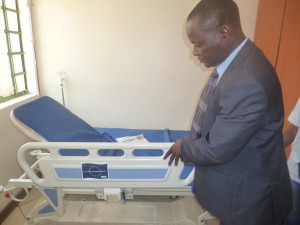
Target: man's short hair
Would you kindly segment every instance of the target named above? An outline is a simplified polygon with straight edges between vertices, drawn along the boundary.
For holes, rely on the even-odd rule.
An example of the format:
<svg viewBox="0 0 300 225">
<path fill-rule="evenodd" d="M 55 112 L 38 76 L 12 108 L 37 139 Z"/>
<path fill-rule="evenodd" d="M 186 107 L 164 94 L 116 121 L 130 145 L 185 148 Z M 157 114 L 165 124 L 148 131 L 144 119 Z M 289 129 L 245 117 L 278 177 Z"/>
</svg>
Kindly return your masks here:
<svg viewBox="0 0 300 225">
<path fill-rule="evenodd" d="M 239 12 L 238 8 L 236 4 L 233 0 L 203 0 L 198 3 L 190 13 L 187 19 L 188 20 L 194 17 L 194 16 L 198 16 L 205 21 L 214 17 L 216 25 L 215 23 L 216 28 L 218 28 L 225 24 L 228 24 L 233 26 L 240 27 L 241 26 Z"/>
</svg>

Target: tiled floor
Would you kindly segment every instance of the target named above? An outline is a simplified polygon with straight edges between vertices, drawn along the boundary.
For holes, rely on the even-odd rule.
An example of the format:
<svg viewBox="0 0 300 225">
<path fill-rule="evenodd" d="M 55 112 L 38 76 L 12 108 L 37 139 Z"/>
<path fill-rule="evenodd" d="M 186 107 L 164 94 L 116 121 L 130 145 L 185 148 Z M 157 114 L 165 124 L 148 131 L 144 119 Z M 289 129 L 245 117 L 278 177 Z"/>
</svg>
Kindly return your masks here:
<svg viewBox="0 0 300 225">
<path fill-rule="evenodd" d="M 2 224 L 3 225 L 24 225 L 26 221 L 26 217 L 32 209 L 36 203 L 37 201 L 41 196 L 41 195 L 36 189 L 32 189 L 29 193 L 28 197 L 22 202 L 19 205 L 7 218 Z"/>
<path fill-rule="evenodd" d="M 29 196 L 22 202 L 19 205 L 8 217 L 2 224 L 3 225 L 26 225 L 26 217 L 30 212 L 38 201 L 41 200 L 41 194 L 35 189 L 33 189 L 29 192 Z M 206 225 L 219 225 L 219 224 L 218 220 L 209 220 L 211 221 L 207 221 Z M 75 223 L 78 224 L 86 224 L 85 222 L 83 223 Z M 44 223 L 41 224 L 48 224 L 48 222 Z M 63 224 L 64 224 L 62 220 L 61 222 Z M 74 216 L 75 215 L 71 216 L 73 218 Z M 74 210 L 70 210 L 68 211 L 72 211 Z"/>
</svg>

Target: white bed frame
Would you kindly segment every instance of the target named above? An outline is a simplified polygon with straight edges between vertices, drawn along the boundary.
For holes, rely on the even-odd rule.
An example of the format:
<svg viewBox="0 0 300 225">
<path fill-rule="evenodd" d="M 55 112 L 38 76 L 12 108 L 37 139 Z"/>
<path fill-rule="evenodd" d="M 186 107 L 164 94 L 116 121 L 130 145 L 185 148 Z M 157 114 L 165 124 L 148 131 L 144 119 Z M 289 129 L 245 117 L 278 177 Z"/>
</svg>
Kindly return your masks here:
<svg viewBox="0 0 300 225">
<path fill-rule="evenodd" d="M 35 218 L 42 217 L 42 218 L 55 215 L 62 217 L 67 213 L 68 209 L 65 203 L 65 197 L 68 195 L 94 195 L 96 200 L 104 202 L 125 202 L 130 203 L 134 198 L 134 196 L 168 196 L 172 197 L 181 196 L 191 197 L 196 203 L 192 189 L 189 185 L 193 180 L 194 174 L 193 170 L 185 179 L 181 179 L 180 176 L 184 168 L 184 164 L 180 161 L 178 166 L 168 166 L 168 160 L 163 160 L 163 156 L 169 149 L 173 143 L 108 143 L 100 142 L 96 143 L 78 142 L 48 142 L 41 136 L 16 118 L 12 110 L 10 117 L 13 124 L 21 131 L 30 138 L 37 142 L 30 142 L 23 145 L 19 150 L 17 156 L 18 163 L 25 173 L 17 179 L 10 179 L 6 187 L 0 186 L 0 192 L 9 192 L 15 189 L 21 188 L 25 190 L 35 188 L 41 193 L 45 200 L 36 207 L 27 218 L 29 223 L 33 223 Z M 107 170 L 108 177 L 103 179 L 83 178 L 82 165 L 86 163 L 105 165 L 104 166 Z M 62 156 L 59 152 L 60 149 L 85 149 L 89 152 L 87 156 Z M 162 156 L 135 156 L 134 151 L 138 149 L 156 150 L 162 149 Z M 123 151 L 123 156 L 101 156 L 97 153 L 99 149 L 119 149 Z M 200 215 L 198 217 L 198 225 L 204 225 L 206 220 L 215 219 L 208 212 L 201 209 Z M 32 166 L 29 162 L 28 154 L 36 160 Z M 116 171 L 126 172 L 121 176 L 113 176 Z M 188 204 L 192 209 L 192 204 L 187 200 Z M 12 196 L 13 200 L 18 200 Z"/>
<path fill-rule="evenodd" d="M 19 164 L 25 173 L 19 179 L 10 179 L 8 184 L 3 191 L 10 191 L 16 188 L 37 188 L 46 200 L 28 216 L 28 222 L 32 223 L 34 218 L 55 215 L 63 216 L 66 210 L 64 204 L 64 196 L 67 194 L 91 194 L 106 201 L 129 201 L 138 195 L 179 196 L 193 196 L 192 190 L 190 184 L 193 180 L 194 170 L 184 179 L 179 179 L 185 164 L 180 162 L 177 166 L 168 166 L 168 160 L 163 160 L 164 153 L 171 147 L 172 143 L 84 143 L 74 142 L 70 143 L 58 142 L 31 142 L 25 144 L 19 149 L 17 157 Z M 102 164 L 107 166 L 108 177 L 104 179 L 82 178 L 82 163 Z M 158 157 L 140 156 L 134 156 L 133 151 L 137 149 L 162 149 L 163 155 Z M 85 149 L 89 152 L 88 156 L 61 156 L 58 149 Z M 124 152 L 124 156 L 102 156 L 98 155 L 98 149 L 120 149 Z M 198 216 L 198 225 L 205 224 L 205 221 L 214 218 L 207 211 Z M 117 177 L 113 176 L 114 170 L 123 171 L 127 172 L 127 176 L 123 177 Z M 32 156 L 38 159 L 33 165 L 29 165 L 27 158 L 28 153 Z M 42 173 L 42 177 L 38 175 Z"/>
</svg>

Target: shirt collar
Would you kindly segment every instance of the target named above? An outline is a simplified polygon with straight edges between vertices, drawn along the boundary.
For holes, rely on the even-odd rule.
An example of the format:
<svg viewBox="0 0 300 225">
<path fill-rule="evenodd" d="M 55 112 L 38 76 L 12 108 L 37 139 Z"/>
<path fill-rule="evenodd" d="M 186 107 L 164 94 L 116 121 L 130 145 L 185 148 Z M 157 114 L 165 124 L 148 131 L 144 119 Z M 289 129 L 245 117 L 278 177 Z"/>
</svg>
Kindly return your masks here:
<svg viewBox="0 0 300 225">
<path fill-rule="evenodd" d="M 238 53 L 245 44 L 247 42 L 248 38 L 245 38 L 237 48 L 236 46 L 236 49 L 230 53 L 230 55 L 221 63 L 216 67 L 217 71 L 219 75 L 218 79 L 219 81 L 222 75 L 223 75 L 225 71 L 233 60 Z"/>
</svg>

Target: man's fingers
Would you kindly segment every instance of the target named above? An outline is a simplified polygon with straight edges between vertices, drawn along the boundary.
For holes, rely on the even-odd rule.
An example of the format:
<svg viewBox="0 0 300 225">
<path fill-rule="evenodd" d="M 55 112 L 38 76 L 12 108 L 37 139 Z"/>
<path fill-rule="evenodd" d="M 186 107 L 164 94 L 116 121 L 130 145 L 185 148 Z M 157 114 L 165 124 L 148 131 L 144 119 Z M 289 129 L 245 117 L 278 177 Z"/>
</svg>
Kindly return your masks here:
<svg viewBox="0 0 300 225">
<path fill-rule="evenodd" d="M 179 158 L 177 155 L 175 158 L 175 166 L 179 165 L 178 164 Z"/>
<path fill-rule="evenodd" d="M 173 153 L 174 148 L 173 150 L 174 144 L 165 154 L 163 158 L 164 160 L 168 158 L 170 155 L 170 158 L 168 164 L 170 166 L 171 166 L 175 158 L 175 166 L 177 166 L 179 161 L 179 157 L 180 158 L 182 162 L 182 157 L 180 156 L 176 156 L 174 152 Z"/>
<path fill-rule="evenodd" d="M 167 159 L 172 152 L 170 152 L 170 149 L 164 156 L 163 158 L 164 160 Z"/>
<path fill-rule="evenodd" d="M 177 166 L 180 158 L 181 162 L 183 161 L 182 156 L 176 156 L 175 161 L 175 166 Z"/>
<path fill-rule="evenodd" d="M 172 153 L 172 146 L 164 156 L 163 158 L 164 160 L 168 158 Z"/>
<path fill-rule="evenodd" d="M 175 156 L 176 155 L 172 154 L 169 160 L 168 165 L 171 166 L 174 160 Z"/>
</svg>

